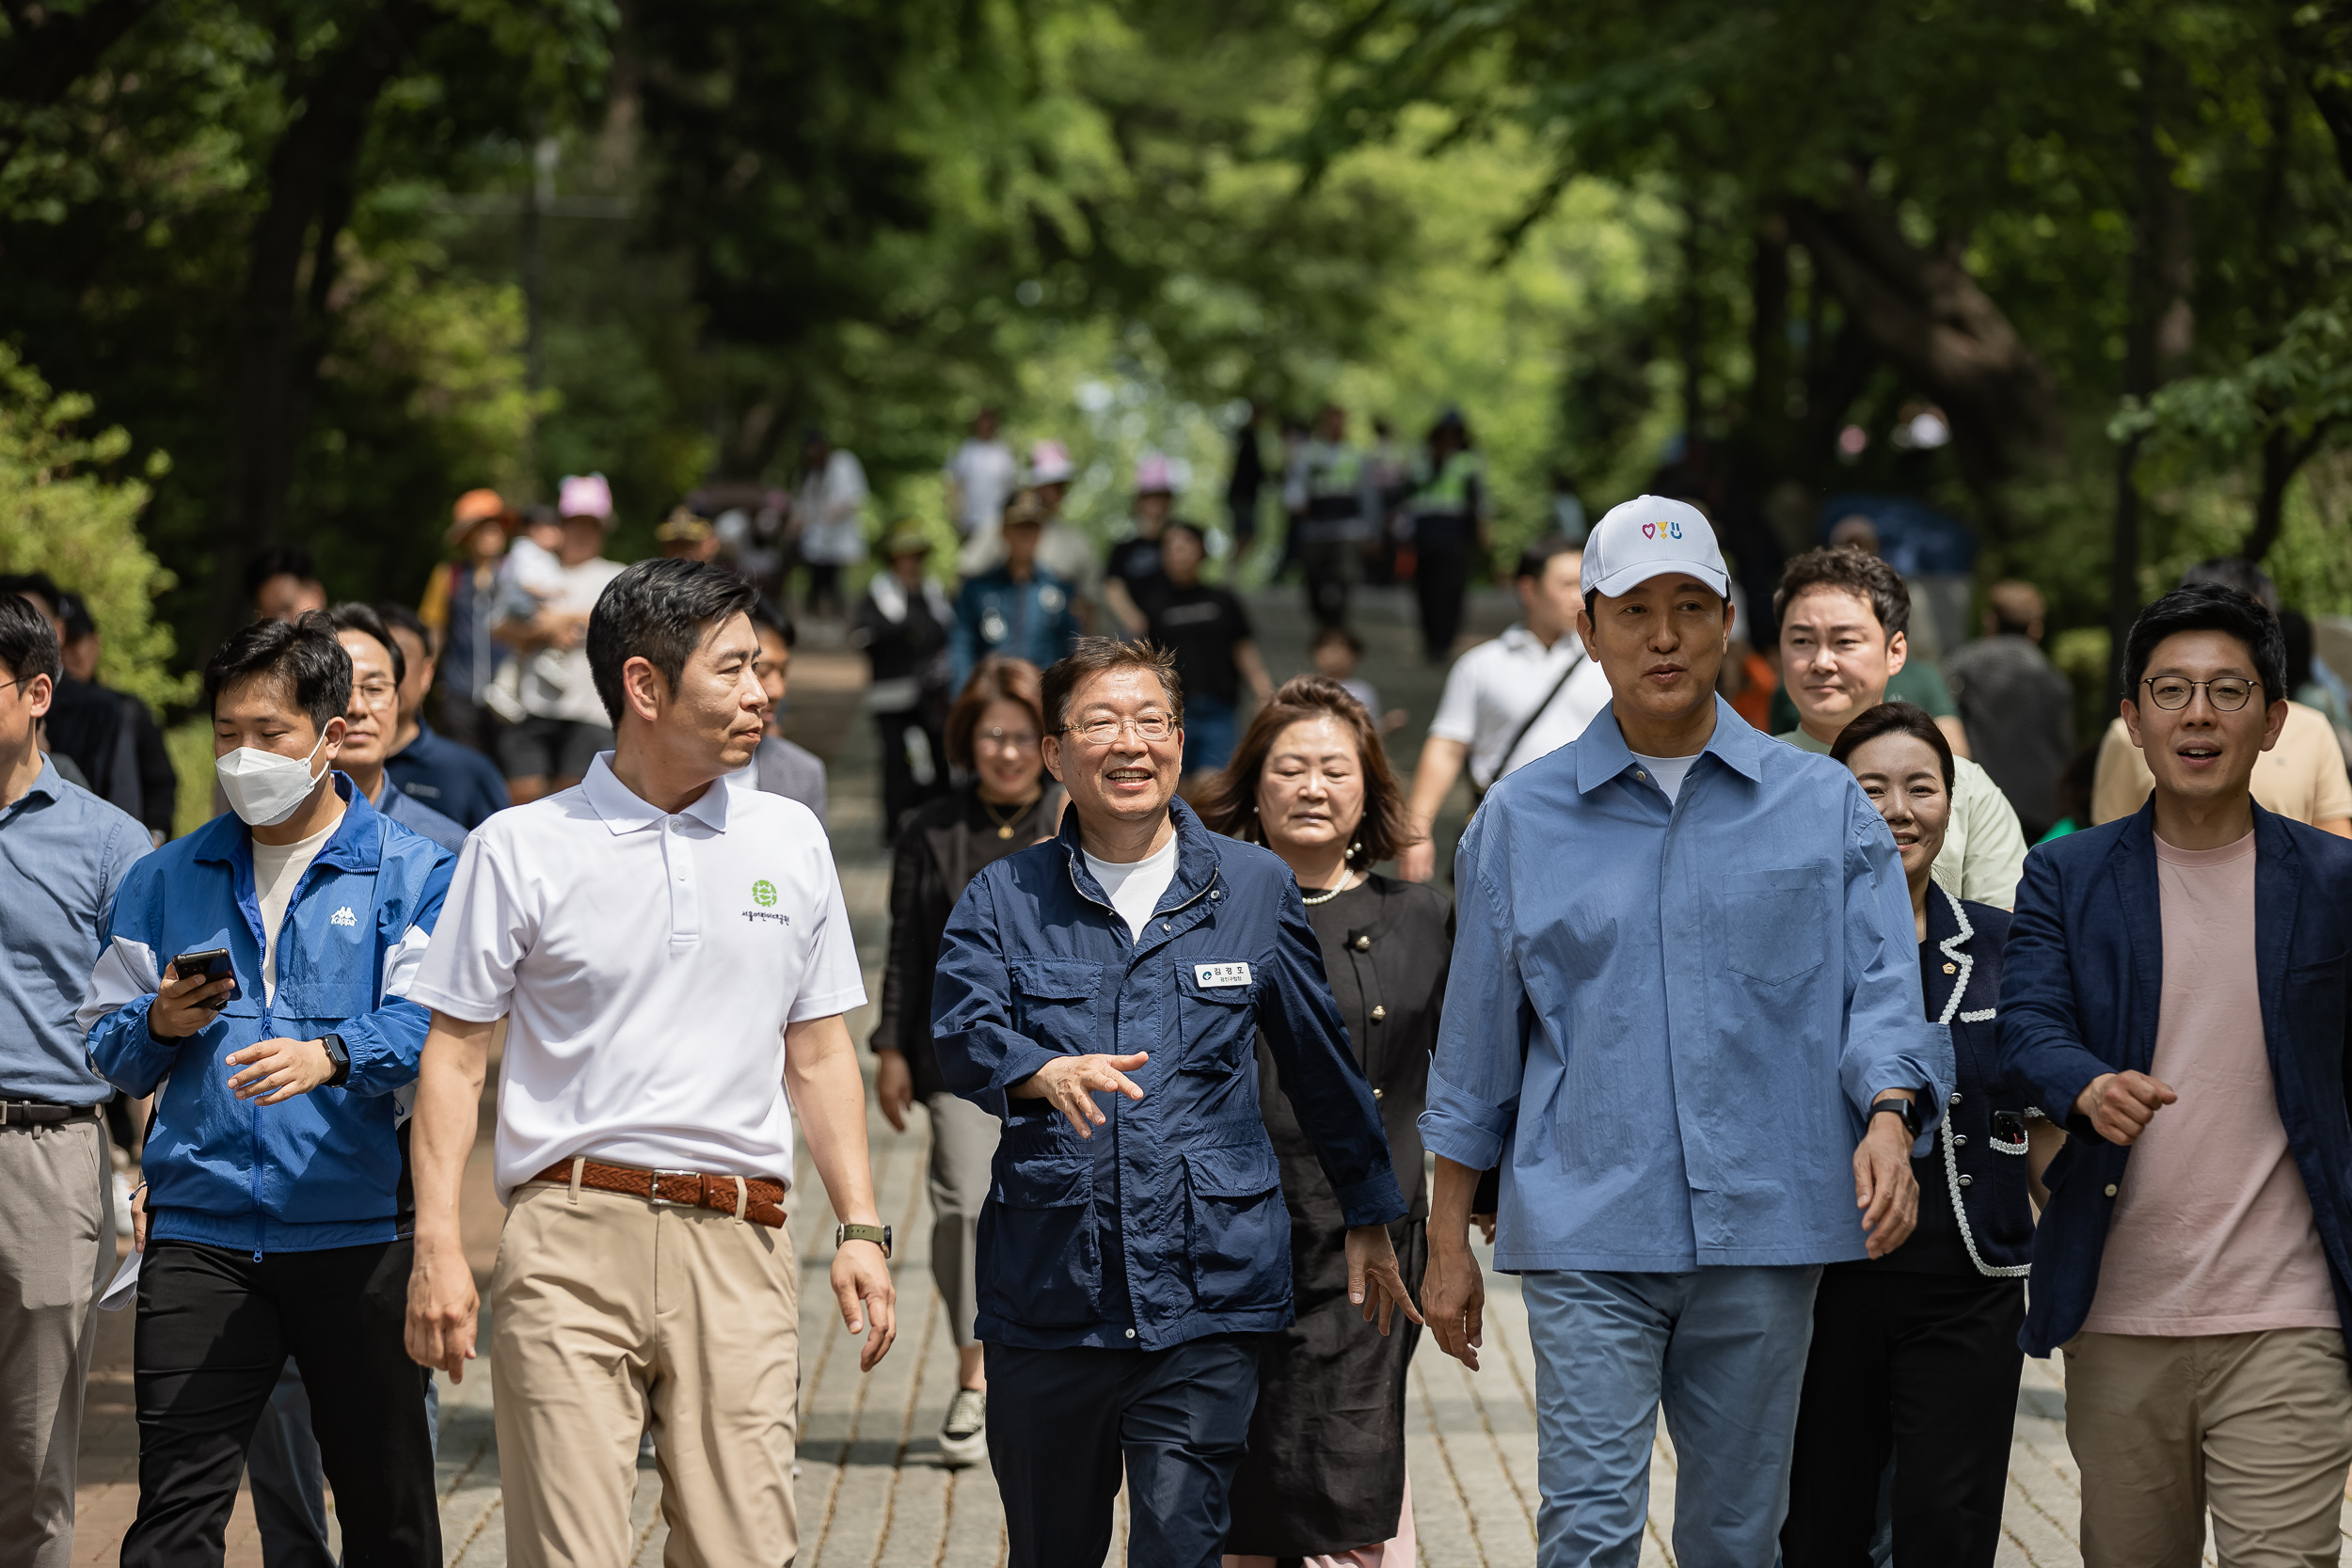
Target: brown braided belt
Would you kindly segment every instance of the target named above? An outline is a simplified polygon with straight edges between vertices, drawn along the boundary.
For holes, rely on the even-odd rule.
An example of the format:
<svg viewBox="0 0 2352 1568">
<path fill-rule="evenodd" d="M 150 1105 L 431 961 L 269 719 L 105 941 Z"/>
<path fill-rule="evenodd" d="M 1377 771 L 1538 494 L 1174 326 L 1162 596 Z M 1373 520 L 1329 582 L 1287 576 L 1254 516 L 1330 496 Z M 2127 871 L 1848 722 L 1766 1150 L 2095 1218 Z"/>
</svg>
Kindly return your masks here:
<svg viewBox="0 0 2352 1568">
<path fill-rule="evenodd" d="M 771 1228 L 785 1226 L 784 1185 L 773 1180 L 706 1174 L 692 1171 L 655 1170 L 604 1164 L 592 1160 L 583 1162 L 579 1181 L 586 1188 L 641 1197 L 655 1205 L 700 1208 L 735 1215 L 741 1201 L 741 1218 Z M 552 1164 L 531 1180 L 569 1186 L 573 1179 L 573 1161 Z"/>
</svg>

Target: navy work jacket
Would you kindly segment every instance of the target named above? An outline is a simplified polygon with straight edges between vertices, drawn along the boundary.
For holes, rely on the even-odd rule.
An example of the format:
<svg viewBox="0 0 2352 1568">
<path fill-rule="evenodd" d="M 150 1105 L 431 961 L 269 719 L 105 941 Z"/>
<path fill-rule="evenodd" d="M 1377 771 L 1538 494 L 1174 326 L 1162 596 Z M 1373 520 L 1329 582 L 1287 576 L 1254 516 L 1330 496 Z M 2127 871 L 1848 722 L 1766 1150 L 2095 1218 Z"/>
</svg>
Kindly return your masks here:
<svg viewBox="0 0 2352 1568">
<path fill-rule="evenodd" d="M 2160 1009 L 2163 942 L 2152 801 L 2137 814 L 2039 846 L 2027 857 L 2005 957 L 1997 1033 L 2003 1068 L 2071 1136 L 2044 1176 L 2052 1197 L 2036 1235 L 2022 1347 L 2043 1357 L 2077 1334 L 2093 1300 L 2108 1226 L 2131 1150 L 2106 1143 L 2072 1107 L 2091 1080 L 2109 1071 L 2151 1069 Z M 2346 1103 L 2347 990 L 2352 984 L 2352 843 L 2255 806 L 2255 946 L 2262 1025 L 2284 1132 L 2310 1198 L 2346 1334 L 2352 1329 L 2352 1117 Z"/>
<path fill-rule="evenodd" d="M 1289 1216 L 1260 1105 L 1254 1040 L 1263 1028 L 1283 1087 L 1318 1154 L 1349 1226 L 1392 1223 L 1406 1213 L 1371 1089 L 1349 1045 L 1292 871 L 1269 851 L 1211 833 L 1181 800 L 1170 804 L 1178 842 L 1175 876 L 1138 942 L 1084 863 L 1074 812 L 1058 839 L 992 863 L 968 886 L 946 925 L 932 991 L 933 1038 L 946 1085 L 1005 1119 L 978 1231 L 977 1334 L 984 1341 L 1042 1350 L 1083 1346 L 1156 1350 L 1211 1334 L 1279 1330 L 1294 1321 Z M 1130 1074 L 1145 1097 L 1095 1096 L 1109 1119 L 1085 1139 L 1043 1099 L 1013 1099 L 1005 1092 L 1059 1055 L 1142 1052 L 1151 1059 Z"/>
</svg>

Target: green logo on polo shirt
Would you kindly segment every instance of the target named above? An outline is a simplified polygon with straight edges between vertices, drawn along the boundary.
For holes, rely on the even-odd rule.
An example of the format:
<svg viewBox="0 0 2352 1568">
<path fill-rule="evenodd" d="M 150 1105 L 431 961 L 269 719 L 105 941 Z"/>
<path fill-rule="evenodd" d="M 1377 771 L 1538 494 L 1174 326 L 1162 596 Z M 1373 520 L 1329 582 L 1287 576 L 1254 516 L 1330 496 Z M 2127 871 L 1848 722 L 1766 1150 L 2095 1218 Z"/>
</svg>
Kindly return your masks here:
<svg viewBox="0 0 2352 1568">
<path fill-rule="evenodd" d="M 774 885 L 766 879 L 759 879 L 753 884 L 752 893 L 755 902 L 763 908 L 772 907 L 777 902 L 778 895 Z"/>
</svg>

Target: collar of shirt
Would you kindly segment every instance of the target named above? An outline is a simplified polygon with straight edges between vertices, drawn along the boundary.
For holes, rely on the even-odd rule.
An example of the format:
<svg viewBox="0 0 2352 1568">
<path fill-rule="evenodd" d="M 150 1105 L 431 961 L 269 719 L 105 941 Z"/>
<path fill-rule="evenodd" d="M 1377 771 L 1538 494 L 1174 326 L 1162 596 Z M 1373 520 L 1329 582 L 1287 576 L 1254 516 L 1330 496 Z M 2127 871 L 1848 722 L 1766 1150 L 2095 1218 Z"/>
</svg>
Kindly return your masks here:
<svg viewBox="0 0 2352 1568">
<path fill-rule="evenodd" d="M 1194 904 L 1217 878 L 1219 860 L 1213 836 L 1181 796 L 1171 800 L 1168 810 L 1175 828 L 1177 862 L 1174 875 L 1151 917 L 1156 920 Z M 1106 891 L 1086 863 L 1077 811 L 1066 811 L 1058 841 L 1065 851 L 1073 883 L 1083 896 L 1101 907 L 1107 924 L 1124 925 Z M 1170 918 L 1156 932 L 1149 927 L 1136 942 L 1139 953 L 1155 942 L 1173 934 L 1174 923 Z"/>
<path fill-rule="evenodd" d="M 580 786 L 592 807 L 615 836 L 659 827 L 673 815 L 691 817 L 719 833 L 726 832 L 729 788 L 724 775 L 712 781 L 700 797 L 675 814 L 664 813 L 631 790 L 617 778 L 611 767 L 612 752 L 598 752 Z"/>
<path fill-rule="evenodd" d="M 46 801 L 54 801 L 61 798 L 65 782 L 50 757 L 44 753 L 40 769 L 24 794 L 0 810 L 0 822 L 22 812 L 27 803 L 37 799 Z"/>
<path fill-rule="evenodd" d="M 346 773 L 330 771 L 334 788 L 345 802 L 344 816 L 310 864 L 355 871 L 372 870 L 377 863 L 377 819 L 381 814 L 360 793 Z M 232 813 L 225 813 L 193 833 L 190 853 L 195 860 L 241 866 L 240 895 L 249 895 L 252 859 L 251 830 Z"/>
<path fill-rule="evenodd" d="M 1589 725 L 1576 744 L 1577 790 L 1587 796 L 1635 766 L 1637 762 L 1624 739 L 1612 705 Z M 1714 757 L 1751 783 L 1762 781 L 1761 747 L 1766 740 L 1718 695 L 1715 730 L 1698 755 Z"/>
</svg>

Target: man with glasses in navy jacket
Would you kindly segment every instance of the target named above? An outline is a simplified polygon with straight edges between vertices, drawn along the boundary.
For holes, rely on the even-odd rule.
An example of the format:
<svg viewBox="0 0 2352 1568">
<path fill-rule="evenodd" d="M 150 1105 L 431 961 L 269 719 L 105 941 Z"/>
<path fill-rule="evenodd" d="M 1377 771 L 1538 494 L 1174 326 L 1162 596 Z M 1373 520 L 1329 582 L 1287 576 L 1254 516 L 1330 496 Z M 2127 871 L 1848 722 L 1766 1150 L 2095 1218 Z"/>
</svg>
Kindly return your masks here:
<svg viewBox="0 0 2352 1568">
<path fill-rule="evenodd" d="M 1216 1568 L 1256 1393 L 1256 1336 L 1293 1322 L 1289 1215 L 1259 1104 L 1254 1039 L 1263 1028 L 1292 1104 L 1317 1149 L 1347 1219 L 1351 1296 L 1387 1330 L 1396 1308 L 1417 1322 L 1386 1227 L 1406 1212 L 1373 1097 L 1347 1040 L 1293 873 L 1268 851 L 1211 833 L 1175 793 L 1184 745 L 1181 690 L 1167 655 L 1149 646 L 1088 638 L 1044 675 L 1044 760 L 1072 802 L 1059 838 L 991 863 L 972 881 L 948 922 L 934 984 L 933 1036 L 947 1085 L 1005 1120 L 978 1233 L 977 1336 L 987 1348 L 989 1447 L 1006 1510 L 1012 1568 L 1101 1562 L 1124 1462 L 1132 1504 L 1130 1558 L 1156 1568 Z"/>
<path fill-rule="evenodd" d="M 2352 843 L 2262 808 L 2249 780 L 2287 720 L 2284 636 L 2268 610 L 2237 588 L 2201 584 L 2175 590 L 2143 611 L 2127 641 L 2122 716 L 2155 783 L 2138 813 L 2043 845 L 2028 857 L 2006 954 L 1997 1028 L 2002 1069 L 2071 1134 L 2044 1178 L 2051 1196 L 2036 1237 L 2023 1348 L 2036 1355 L 2065 1352 L 2068 1442 L 2082 1473 L 2082 1551 L 2091 1568 L 2197 1562 L 2210 1513 L 2215 1551 L 2222 1564 L 2335 1561 L 2352 1434 L 2345 1335 L 2352 1319 L 2352 1117 L 2347 1117 L 2345 1058 L 2352 1042 Z"/>
</svg>

